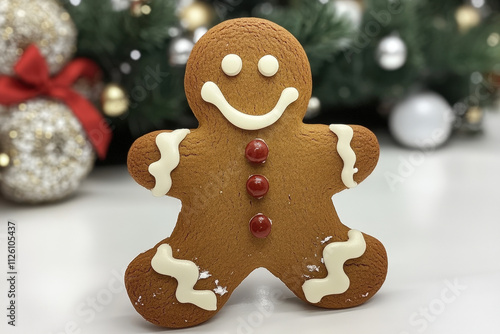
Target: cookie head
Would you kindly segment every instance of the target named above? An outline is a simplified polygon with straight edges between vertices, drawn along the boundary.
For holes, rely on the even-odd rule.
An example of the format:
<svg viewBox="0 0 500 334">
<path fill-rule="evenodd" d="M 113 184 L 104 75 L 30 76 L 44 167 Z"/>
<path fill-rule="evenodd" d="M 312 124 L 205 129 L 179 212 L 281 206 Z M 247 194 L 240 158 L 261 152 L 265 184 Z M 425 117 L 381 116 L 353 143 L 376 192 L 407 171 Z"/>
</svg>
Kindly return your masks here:
<svg viewBox="0 0 500 334">
<path fill-rule="evenodd" d="M 291 34 L 281 27 L 269 21 L 255 18 L 246 18 L 226 21 L 208 31 L 196 44 L 187 63 L 185 79 L 185 89 L 188 102 L 201 125 L 228 122 L 242 130 L 258 130 L 272 125 L 276 123 L 299 122 L 303 119 L 311 93 L 312 83 L 309 62 L 301 45 Z"/>
</svg>

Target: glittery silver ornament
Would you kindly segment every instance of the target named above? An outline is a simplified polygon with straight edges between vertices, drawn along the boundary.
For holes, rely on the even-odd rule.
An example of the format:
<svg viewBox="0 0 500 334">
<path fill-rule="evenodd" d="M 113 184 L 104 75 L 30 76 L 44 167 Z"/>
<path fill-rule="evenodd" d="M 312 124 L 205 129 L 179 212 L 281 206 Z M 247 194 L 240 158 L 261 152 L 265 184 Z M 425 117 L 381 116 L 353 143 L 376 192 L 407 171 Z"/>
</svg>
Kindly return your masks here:
<svg viewBox="0 0 500 334">
<path fill-rule="evenodd" d="M 171 40 L 169 50 L 169 61 L 172 66 L 182 66 L 186 64 L 190 54 L 194 46 L 194 42 L 188 38 L 182 37 L 176 37 Z"/>
<path fill-rule="evenodd" d="M 0 105 L 0 152 L 4 157 L 5 166 L 0 168 L 0 191 L 5 197 L 17 202 L 38 203 L 58 200 L 66 197 L 75 191 L 84 177 L 89 173 L 93 166 L 95 158 L 92 146 L 88 141 L 81 125 L 72 112 L 64 103 L 46 99 L 37 98 L 20 104 L 7 107 Z"/>
<path fill-rule="evenodd" d="M 406 63 L 407 57 L 407 48 L 405 43 L 399 36 L 395 35 L 389 35 L 391 36 L 384 37 L 379 43 L 376 50 L 376 60 L 380 67 L 386 70 L 396 70 L 402 67 Z"/>
<path fill-rule="evenodd" d="M 306 113 L 304 118 L 306 119 L 310 119 L 315 117 L 319 115 L 321 108 L 321 102 L 317 97 L 313 96 L 312 96 L 309 101 Z"/>
<path fill-rule="evenodd" d="M 0 59 L 0 74 L 9 75 L 14 75 L 13 68 L 23 53 L 26 47 L 31 44 L 36 44 L 47 62 L 51 74 L 57 73 L 72 57 L 75 51 L 76 35 L 76 29 L 68 13 L 54 0 L 35 1 L 31 0 L 0 0 L 0 49 L 2 53 Z"/>
</svg>

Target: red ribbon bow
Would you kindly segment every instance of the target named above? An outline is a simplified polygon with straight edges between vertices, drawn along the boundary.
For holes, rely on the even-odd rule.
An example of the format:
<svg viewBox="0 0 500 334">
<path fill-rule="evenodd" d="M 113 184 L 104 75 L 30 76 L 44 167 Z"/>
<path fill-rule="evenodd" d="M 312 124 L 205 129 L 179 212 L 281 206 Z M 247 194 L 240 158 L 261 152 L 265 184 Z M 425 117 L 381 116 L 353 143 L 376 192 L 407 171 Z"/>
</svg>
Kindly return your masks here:
<svg viewBox="0 0 500 334">
<path fill-rule="evenodd" d="M 62 101 L 71 109 L 82 125 L 89 139 L 100 158 L 105 158 L 111 138 L 111 131 L 103 117 L 89 101 L 72 89 L 72 84 L 80 77 L 91 79 L 95 78 L 100 72 L 96 64 L 87 59 L 79 58 L 72 61 L 55 76 L 50 78 L 49 67 L 35 44 L 31 44 L 27 49 L 14 67 L 17 77 L 0 76 L 0 104 L 7 105 L 16 104 L 40 96 L 48 96 Z"/>
</svg>

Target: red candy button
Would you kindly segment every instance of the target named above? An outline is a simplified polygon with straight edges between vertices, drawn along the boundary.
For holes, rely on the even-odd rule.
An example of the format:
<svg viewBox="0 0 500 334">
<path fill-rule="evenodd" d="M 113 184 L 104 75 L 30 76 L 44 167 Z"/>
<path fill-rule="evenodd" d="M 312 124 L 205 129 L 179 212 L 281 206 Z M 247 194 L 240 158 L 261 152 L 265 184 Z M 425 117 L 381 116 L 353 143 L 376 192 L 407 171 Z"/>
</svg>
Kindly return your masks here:
<svg viewBox="0 0 500 334">
<path fill-rule="evenodd" d="M 245 155 L 247 159 L 251 162 L 256 163 L 264 163 L 266 160 L 268 156 L 269 150 L 267 145 L 263 140 L 259 139 L 257 139 L 250 141 L 247 145 L 245 151 Z"/>
<path fill-rule="evenodd" d="M 260 238 L 266 238 L 269 234 L 271 230 L 271 227 L 272 223 L 270 219 L 264 215 L 259 213 L 252 217 L 249 223 L 249 227 L 251 232 L 255 237 Z"/>
<path fill-rule="evenodd" d="M 252 196 L 258 199 L 262 198 L 265 194 L 266 195 L 269 189 L 269 183 L 266 177 L 261 175 L 251 175 L 247 181 L 246 186 L 247 192 Z"/>
</svg>

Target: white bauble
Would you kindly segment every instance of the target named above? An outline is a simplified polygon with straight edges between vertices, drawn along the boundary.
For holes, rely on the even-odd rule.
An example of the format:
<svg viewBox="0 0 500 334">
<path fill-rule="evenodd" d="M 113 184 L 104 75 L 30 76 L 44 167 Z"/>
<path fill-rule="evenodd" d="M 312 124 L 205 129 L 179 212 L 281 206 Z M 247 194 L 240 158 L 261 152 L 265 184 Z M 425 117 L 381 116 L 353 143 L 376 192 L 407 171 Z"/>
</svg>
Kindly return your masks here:
<svg viewBox="0 0 500 334">
<path fill-rule="evenodd" d="M 315 117 L 319 115 L 321 110 L 321 102 L 317 97 L 313 96 L 312 96 L 309 101 L 306 113 L 304 118 L 306 119 L 310 119 Z"/>
<path fill-rule="evenodd" d="M 359 29 L 361 25 L 363 17 L 363 10 L 362 6 L 359 1 L 347 0 L 337 0 L 332 3 L 335 9 L 338 16 L 344 17 L 352 23 L 354 27 Z"/>
<path fill-rule="evenodd" d="M 375 57 L 377 62 L 379 66 L 386 70 L 390 71 L 399 69 L 406 63 L 407 57 L 407 48 L 405 43 L 399 36 L 395 35 L 391 35 L 383 38 L 378 44 Z"/>
<path fill-rule="evenodd" d="M 171 40 L 169 50 L 169 63 L 173 66 L 183 66 L 186 64 L 190 54 L 194 46 L 194 42 L 192 40 L 185 37 L 176 37 Z"/>
<path fill-rule="evenodd" d="M 424 149 L 434 148 L 443 144 L 449 137 L 452 130 L 455 117 L 452 109 L 446 100 L 438 94 L 431 92 L 424 92 L 412 95 L 399 102 L 393 109 L 389 117 L 389 128 L 391 133 L 396 140 L 403 145 L 413 148 Z"/>
</svg>

